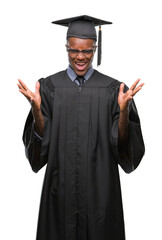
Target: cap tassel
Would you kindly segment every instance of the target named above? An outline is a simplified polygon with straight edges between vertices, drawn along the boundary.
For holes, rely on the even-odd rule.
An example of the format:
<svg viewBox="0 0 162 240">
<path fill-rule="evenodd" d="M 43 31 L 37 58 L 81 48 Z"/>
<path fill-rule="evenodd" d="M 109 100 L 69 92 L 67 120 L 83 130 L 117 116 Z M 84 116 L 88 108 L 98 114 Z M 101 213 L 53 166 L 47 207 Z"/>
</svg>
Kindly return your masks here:
<svg viewBox="0 0 162 240">
<path fill-rule="evenodd" d="M 102 51 L 101 47 L 102 43 L 101 45 L 102 37 L 101 25 L 99 26 L 98 39 L 98 52 L 97 65 L 98 67 L 101 63 L 101 59 Z"/>
</svg>

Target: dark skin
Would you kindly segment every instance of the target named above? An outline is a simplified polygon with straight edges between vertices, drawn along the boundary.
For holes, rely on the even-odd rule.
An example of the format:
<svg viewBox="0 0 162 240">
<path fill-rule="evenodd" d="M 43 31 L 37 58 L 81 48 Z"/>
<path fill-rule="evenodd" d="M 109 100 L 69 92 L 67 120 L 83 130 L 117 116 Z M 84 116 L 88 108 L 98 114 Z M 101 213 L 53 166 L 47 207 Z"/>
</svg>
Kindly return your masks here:
<svg viewBox="0 0 162 240">
<path fill-rule="evenodd" d="M 88 50 L 93 49 L 93 52 L 89 54 L 83 55 L 85 54 L 80 53 L 76 55 L 77 54 L 73 54 L 69 53 L 68 54 L 69 63 L 72 68 L 78 76 L 84 76 L 88 70 L 91 66 L 93 61 L 94 53 L 95 55 L 96 46 L 94 46 L 94 40 L 92 39 L 82 39 L 71 37 L 70 39 L 69 37 L 68 44 L 65 46 L 71 48 L 71 49 L 84 50 Z"/>
<path fill-rule="evenodd" d="M 36 132 L 42 137 L 43 136 L 44 124 L 44 119 L 41 110 L 41 98 L 39 90 L 40 90 L 40 83 L 36 81 L 35 92 L 30 91 L 24 83 L 19 79 L 18 78 L 19 83 L 17 84 L 19 88 L 19 90 L 27 99 L 30 102 L 32 109 L 34 119 L 35 127 Z"/>
<path fill-rule="evenodd" d="M 85 55 L 80 52 L 80 53 L 76 55 L 69 53 L 68 54 L 69 61 L 70 65 L 73 69 L 77 75 L 82 76 L 87 72 L 90 67 L 91 67 L 96 48 L 95 46 L 94 48 L 94 41 L 91 39 L 81 39 L 72 37 L 70 38 L 69 38 L 67 46 L 73 49 L 83 50 L 88 49 L 94 49 L 94 50 L 91 54 Z M 119 127 L 119 143 L 127 142 L 129 135 L 129 104 L 131 100 L 135 95 L 138 91 L 140 91 L 144 83 L 138 84 L 140 80 L 141 79 L 137 79 L 134 83 L 125 94 L 123 91 L 124 89 L 124 84 L 123 82 L 120 86 L 118 98 L 118 103 L 120 108 Z M 42 137 L 43 136 L 44 124 L 44 119 L 41 110 L 41 100 L 40 91 L 39 93 L 40 86 L 39 82 L 36 83 L 35 92 L 30 91 L 24 83 L 19 79 L 19 83 L 18 84 L 19 90 L 28 100 L 31 103 L 33 114 L 35 125 L 35 129 L 38 134 Z"/>
<path fill-rule="evenodd" d="M 127 144 L 129 137 L 129 106 L 130 102 L 137 92 L 141 90 L 141 89 L 144 84 L 145 83 L 142 83 L 138 86 L 137 86 L 140 80 L 141 79 L 137 79 L 125 94 L 123 91 L 124 91 L 124 84 L 123 82 L 120 86 L 118 97 L 118 104 L 120 108 L 119 125 L 118 141 L 120 146 Z"/>
</svg>

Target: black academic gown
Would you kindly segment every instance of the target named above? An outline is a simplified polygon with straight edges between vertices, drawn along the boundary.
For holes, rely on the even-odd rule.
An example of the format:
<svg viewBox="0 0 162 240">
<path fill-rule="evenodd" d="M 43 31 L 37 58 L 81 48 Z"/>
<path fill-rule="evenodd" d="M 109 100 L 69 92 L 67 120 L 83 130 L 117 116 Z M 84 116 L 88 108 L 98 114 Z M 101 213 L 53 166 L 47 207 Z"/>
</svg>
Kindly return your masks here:
<svg viewBox="0 0 162 240">
<path fill-rule="evenodd" d="M 60 72 L 47 78 L 40 80 L 41 87 L 40 91 L 42 99 L 41 107 L 45 122 L 45 127 L 42 142 L 34 136 L 34 125 L 31 111 L 26 122 L 23 137 L 27 157 L 31 165 L 32 169 L 36 172 L 47 163 L 47 165 L 43 187 L 40 206 L 37 234 L 36 240 L 124 240 L 125 238 L 123 213 L 121 192 L 118 168 L 118 164 L 122 167 L 125 172 L 130 173 L 138 166 L 144 153 L 144 145 L 141 132 L 140 123 L 134 101 L 130 105 L 129 121 L 130 137 L 128 145 L 124 147 L 121 154 L 118 150 L 118 130 L 119 108 L 117 101 L 120 82 L 102 74 L 95 70 L 90 79 L 80 88 L 76 83 L 71 81 L 65 71 Z"/>
</svg>

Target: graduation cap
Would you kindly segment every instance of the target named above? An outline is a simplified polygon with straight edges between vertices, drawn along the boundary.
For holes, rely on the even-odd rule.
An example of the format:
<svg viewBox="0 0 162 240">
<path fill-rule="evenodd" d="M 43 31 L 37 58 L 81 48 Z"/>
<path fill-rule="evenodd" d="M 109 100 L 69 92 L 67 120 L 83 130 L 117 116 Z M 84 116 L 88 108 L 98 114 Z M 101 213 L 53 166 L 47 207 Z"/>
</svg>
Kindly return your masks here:
<svg viewBox="0 0 162 240">
<path fill-rule="evenodd" d="M 110 24 L 112 24 L 112 22 L 106 21 L 100 19 L 85 15 L 81 15 L 81 16 L 74 17 L 61 20 L 53 21 L 52 23 L 68 27 L 67 35 L 67 39 L 70 37 L 75 37 L 83 39 L 95 39 L 93 40 L 97 41 L 97 36 L 95 28 L 95 26 L 99 26 L 98 41 L 98 54 L 97 65 L 100 65 L 101 63 L 101 39 L 102 41 L 101 25 Z"/>
</svg>

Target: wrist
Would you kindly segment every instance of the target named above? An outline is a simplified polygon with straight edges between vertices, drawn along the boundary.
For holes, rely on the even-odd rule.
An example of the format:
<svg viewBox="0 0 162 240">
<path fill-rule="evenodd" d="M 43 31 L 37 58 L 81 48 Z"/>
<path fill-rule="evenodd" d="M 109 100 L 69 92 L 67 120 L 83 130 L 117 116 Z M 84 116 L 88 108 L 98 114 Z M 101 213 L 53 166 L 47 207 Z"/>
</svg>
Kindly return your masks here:
<svg viewBox="0 0 162 240">
<path fill-rule="evenodd" d="M 123 114 L 129 114 L 129 107 L 125 108 L 120 108 L 120 113 Z"/>
<path fill-rule="evenodd" d="M 120 113 L 119 122 L 123 123 L 122 122 L 128 123 L 129 121 L 129 108 L 125 108 L 127 109 L 120 109 Z"/>
<path fill-rule="evenodd" d="M 36 123 L 39 122 L 37 123 L 41 122 L 39 121 L 42 120 L 43 116 L 42 115 L 41 109 L 39 108 L 33 108 L 32 106 L 32 111 L 34 119 L 34 122 Z"/>
<path fill-rule="evenodd" d="M 36 114 L 40 114 L 41 113 L 41 109 L 39 105 L 39 108 L 38 106 L 34 106 L 33 104 L 32 109 L 33 113 Z"/>
</svg>

